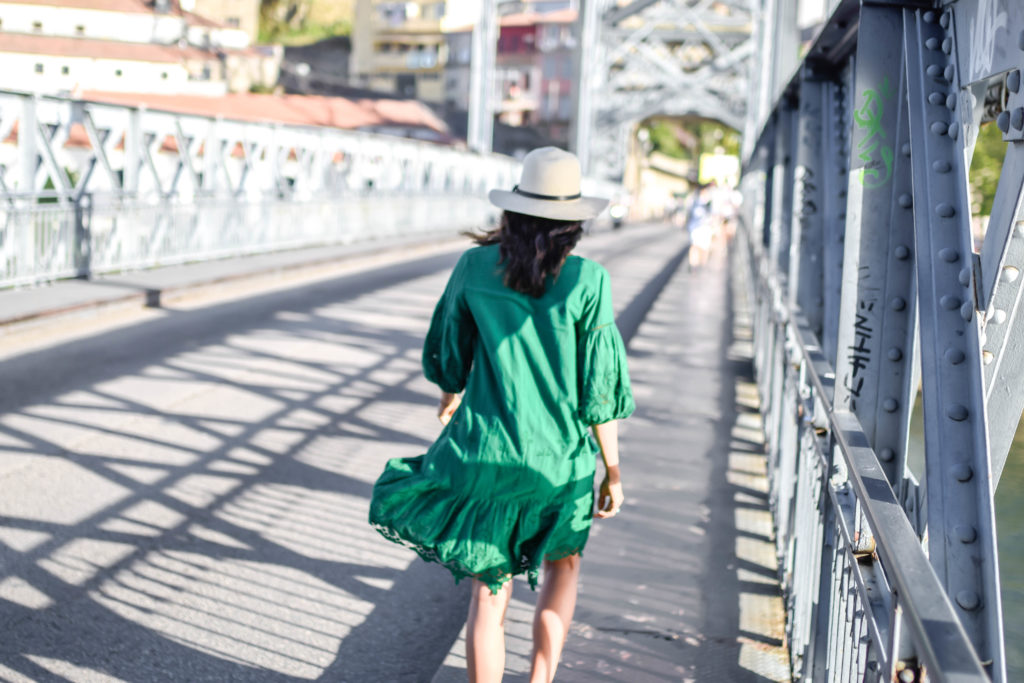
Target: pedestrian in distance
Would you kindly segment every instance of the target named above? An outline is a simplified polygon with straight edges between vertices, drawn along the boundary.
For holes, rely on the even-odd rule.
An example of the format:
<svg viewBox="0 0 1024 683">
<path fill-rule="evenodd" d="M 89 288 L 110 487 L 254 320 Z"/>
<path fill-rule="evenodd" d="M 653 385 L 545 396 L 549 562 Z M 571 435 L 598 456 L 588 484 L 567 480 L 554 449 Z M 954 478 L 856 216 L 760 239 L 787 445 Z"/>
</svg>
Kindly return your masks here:
<svg viewBox="0 0 1024 683">
<path fill-rule="evenodd" d="M 688 251 L 688 266 L 691 271 L 704 266 L 707 262 L 715 235 L 715 226 L 712 212 L 711 191 L 710 186 L 702 183 L 692 195 L 685 227 L 691 244 Z"/>
<path fill-rule="evenodd" d="M 594 515 L 603 520 L 617 515 L 624 500 L 619 465 L 617 421 L 630 415 L 634 407 L 622 339 L 614 323 L 608 274 L 601 265 L 570 253 L 582 234 L 582 221 L 599 215 L 608 201 L 580 195 L 580 165 L 573 154 L 547 146 L 525 156 L 519 184 L 510 191 L 492 189 L 489 200 L 504 211 L 498 228 L 475 237 L 476 245 L 461 256 L 436 307 L 425 341 L 422 361 L 426 377 L 440 387 L 441 434 L 423 456 L 390 460 L 374 486 L 369 521 L 387 538 L 415 549 L 424 560 L 441 563 L 458 579 L 472 578 L 472 594 L 466 629 L 467 667 L 471 683 L 500 682 L 505 668 L 504 617 L 510 599 L 513 576 L 524 573 L 534 590 L 542 567 L 544 576 L 534 618 L 531 683 L 552 682 L 575 608 L 580 562 Z M 596 454 L 603 458 L 604 474 L 595 500 Z"/>
</svg>

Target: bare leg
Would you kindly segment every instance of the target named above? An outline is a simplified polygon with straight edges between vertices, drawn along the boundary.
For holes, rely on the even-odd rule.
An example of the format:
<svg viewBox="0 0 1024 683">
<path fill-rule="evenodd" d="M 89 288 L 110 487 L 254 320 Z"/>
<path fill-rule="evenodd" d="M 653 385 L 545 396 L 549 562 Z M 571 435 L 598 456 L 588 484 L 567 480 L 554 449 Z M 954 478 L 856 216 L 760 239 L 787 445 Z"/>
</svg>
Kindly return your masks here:
<svg viewBox="0 0 1024 683">
<path fill-rule="evenodd" d="M 544 562 L 544 581 L 535 611 L 533 629 L 533 647 L 530 683 L 552 683 L 574 612 L 577 595 L 577 586 L 581 560 L 578 554 L 560 560 Z"/>
<path fill-rule="evenodd" d="M 504 621 L 512 590 L 512 580 L 506 582 L 497 593 L 492 595 L 486 584 L 474 579 L 472 587 L 472 597 L 466 627 L 466 646 L 467 666 L 470 683 L 485 683 L 500 682 L 504 672 L 505 653 L 504 632 Z"/>
</svg>

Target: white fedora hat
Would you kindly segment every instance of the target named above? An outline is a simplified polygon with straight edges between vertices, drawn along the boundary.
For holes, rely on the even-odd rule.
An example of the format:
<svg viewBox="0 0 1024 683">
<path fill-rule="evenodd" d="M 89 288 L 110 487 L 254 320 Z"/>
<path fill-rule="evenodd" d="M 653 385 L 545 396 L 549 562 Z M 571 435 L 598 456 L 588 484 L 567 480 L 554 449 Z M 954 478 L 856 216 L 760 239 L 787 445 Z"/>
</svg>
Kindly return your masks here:
<svg viewBox="0 0 1024 683">
<path fill-rule="evenodd" d="M 575 155 L 551 146 L 535 149 L 526 155 L 523 162 L 520 182 L 510 191 L 494 189 L 489 192 L 489 199 L 495 206 L 512 212 L 551 219 L 573 221 L 589 219 L 598 215 L 608 204 L 608 199 L 581 196 L 581 172 L 579 162 Z"/>
</svg>

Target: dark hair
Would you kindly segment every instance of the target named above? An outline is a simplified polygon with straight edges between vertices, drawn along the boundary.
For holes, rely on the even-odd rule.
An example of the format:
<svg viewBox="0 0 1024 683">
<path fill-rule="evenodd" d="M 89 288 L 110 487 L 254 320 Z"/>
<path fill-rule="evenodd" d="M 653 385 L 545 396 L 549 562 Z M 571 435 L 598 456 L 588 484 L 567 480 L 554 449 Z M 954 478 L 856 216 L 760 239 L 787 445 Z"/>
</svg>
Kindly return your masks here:
<svg viewBox="0 0 1024 683">
<path fill-rule="evenodd" d="M 535 297 L 541 296 L 545 291 L 547 275 L 557 277 L 565 259 L 578 242 L 583 232 L 582 221 L 557 220 L 504 211 L 498 228 L 472 237 L 480 245 L 500 244 L 499 263 L 505 264 L 504 283 L 513 290 Z"/>
</svg>

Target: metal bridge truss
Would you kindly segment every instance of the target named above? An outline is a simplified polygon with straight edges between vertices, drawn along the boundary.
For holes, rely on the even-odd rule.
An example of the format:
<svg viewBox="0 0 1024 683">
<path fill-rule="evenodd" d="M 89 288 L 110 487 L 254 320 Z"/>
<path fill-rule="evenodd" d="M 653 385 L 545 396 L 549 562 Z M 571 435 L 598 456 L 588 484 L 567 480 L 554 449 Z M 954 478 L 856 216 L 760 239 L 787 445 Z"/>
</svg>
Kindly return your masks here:
<svg viewBox="0 0 1024 683">
<path fill-rule="evenodd" d="M 752 107 L 754 131 L 744 177 L 746 237 L 756 300 L 756 362 L 766 419 L 779 557 L 789 611 L 789 641 L 794 674 L 813 681 L 1006 680 L 993 494 L 1024 404 L 1024 312 L 1021 305 L 1024 262 L 1024 90 L 1024 4 L 1014 0 L 903 1 L 843 0 L 797 65 L 796 41 L 761 41 L 760 64 L 792 64 L 791 79 L 761 79 L 770 107 Z M 976 250 L 967 180 L 969 163 L 980 126 L 991 118 L 1002 132 L 1006 155 L 987 232 Z M 787 0 L 765 0 L 766 34 L 784 35 Z"/>
<path fill-rule="evenodd" d="M 507 157 L 477 154 L 423 142 L 334 129 L 243 122 L 58 98 L 0 92 L 0 287 L 70 277 L 244 254 L 428 232 L 449 232 L 487 225 L 495 212 L 485 200 L 487 189 L 513 185 L 519 165 Z"/>
<path fill-rule="evenodd" d="M 747 71 L 755 46 L 751 0 L 637 0 L 619 7 L 608 0 L 582 0 L 580 84 L 575 148 L 586 168 L 597 177 L 622 178 L 628 141 L 638 123 L 651 116 L 698 116 L 718 120 L 742 132 L 747 104 Z"/>
</svg>

